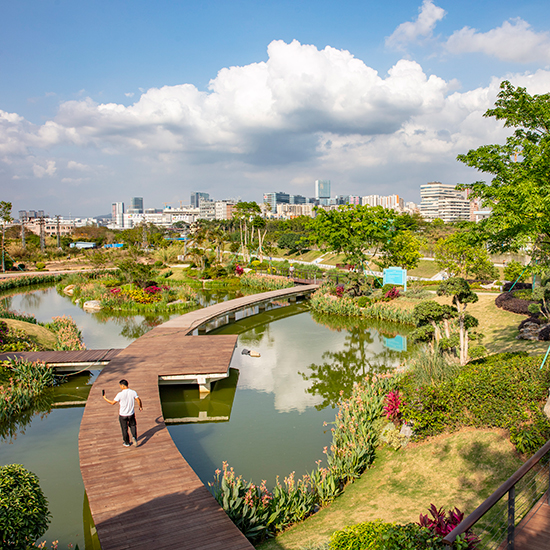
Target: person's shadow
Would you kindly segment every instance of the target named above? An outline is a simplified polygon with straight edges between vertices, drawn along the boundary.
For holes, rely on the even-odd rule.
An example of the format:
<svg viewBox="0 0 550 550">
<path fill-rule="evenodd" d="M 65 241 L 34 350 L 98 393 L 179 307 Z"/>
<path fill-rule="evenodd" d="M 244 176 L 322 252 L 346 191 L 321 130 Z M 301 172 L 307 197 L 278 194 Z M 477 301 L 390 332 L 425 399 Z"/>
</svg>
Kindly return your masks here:
<svg viewBox="0 0 550 550">
<path fill-rule="evenodd" d="M 138 436 L 138 446 L 142 446 L 148 442 L 154 434 L 166 428 L 166 426 L 162 418 L 162 416 L 158 416 L 155 420 L 156 426 L 149 429 L 142 434 Z"/>
</svg>

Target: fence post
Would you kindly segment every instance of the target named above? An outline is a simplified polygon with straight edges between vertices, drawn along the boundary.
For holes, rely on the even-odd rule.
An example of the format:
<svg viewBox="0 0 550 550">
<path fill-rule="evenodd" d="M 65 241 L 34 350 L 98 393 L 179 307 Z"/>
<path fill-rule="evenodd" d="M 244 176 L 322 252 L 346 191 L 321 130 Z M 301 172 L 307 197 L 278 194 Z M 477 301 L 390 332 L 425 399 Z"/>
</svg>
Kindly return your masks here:
<svg viewBox="0 0 550 550">
<path fill-rule="evenodd" d="M 515 485 L 509 490 L 508 497 L 508 529 L 507 546 L 507 550 L 514 550 L 515 521 Z"/>
</svg>

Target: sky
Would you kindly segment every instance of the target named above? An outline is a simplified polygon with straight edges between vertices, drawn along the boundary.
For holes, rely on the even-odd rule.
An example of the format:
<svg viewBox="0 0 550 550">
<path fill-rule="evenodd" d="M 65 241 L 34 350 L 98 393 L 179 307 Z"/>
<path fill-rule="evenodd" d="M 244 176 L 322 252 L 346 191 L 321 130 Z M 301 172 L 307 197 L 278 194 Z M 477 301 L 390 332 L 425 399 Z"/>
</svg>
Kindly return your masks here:
<svg viewBox="0 0 550 550">
<path fill-rule="evenodd" d="M 313 196 L 315 179 L 331 179 L 332 195 L 398 194 L 407 201 L 420 202 L 419 185 L 433 180 L 456 185 L 488 178 L 456 161 L 457 155 L 487 143 L 503 143 L 509 133 L 500 122 L 482 116 L 494 103 L 502 79 L 536 94 L 550 93 L 550 3 L 542 1 L 395 0 L 391 2 L 308 0 L 212 0 L 128 1 L 20 0 L 3 3 L 0 27 L 0 199 L 13 203 L 13 212 L 43 209 L 47 214 L 84 217 L 108 214 L 114 201 L 129 204 L 132 196 L 143 196 L 145 209 L 188 204 L 191 191 L 209 192 L 212 199 L 232 198 L 262 202 L 264 192 L 277 191 Z"/>
</svg>

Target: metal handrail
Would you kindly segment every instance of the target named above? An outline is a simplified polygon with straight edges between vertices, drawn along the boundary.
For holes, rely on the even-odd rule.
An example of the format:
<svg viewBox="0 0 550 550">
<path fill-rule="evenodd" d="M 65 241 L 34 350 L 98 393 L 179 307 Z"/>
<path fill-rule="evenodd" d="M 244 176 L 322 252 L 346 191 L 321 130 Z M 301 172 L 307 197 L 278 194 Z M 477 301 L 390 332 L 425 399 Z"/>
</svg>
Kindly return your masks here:
<svg viewBox="0 0 550 550">
<path fill-rule="evenodd" d="M 448 548 L 455 542 L 457 537 L 472 528 L 502 497 L 508 493 L 509 497 L 508 540 L 508 548 L 513 550 L 514 544 L 515 520 L 514 516 L 515 500 L 515 486 L 550 450 L 550 440 L 542 447 L 489 497 L 447 535 L 444 537 L 443 542 L 448 544 Z M 548 491 L 548 497 L 550 505 L 550 491 Z"/>
</svg>

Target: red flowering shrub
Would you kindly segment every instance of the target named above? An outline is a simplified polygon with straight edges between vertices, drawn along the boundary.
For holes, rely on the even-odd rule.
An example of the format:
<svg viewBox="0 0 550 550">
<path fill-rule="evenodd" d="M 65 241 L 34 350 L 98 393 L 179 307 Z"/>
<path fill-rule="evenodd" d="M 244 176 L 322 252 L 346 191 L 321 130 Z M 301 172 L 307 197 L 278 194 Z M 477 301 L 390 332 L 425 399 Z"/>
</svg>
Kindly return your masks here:
<svg viewBox="0 0 550 550">
<path fill-rule="evenodd" d="M 387 299 L 391 300 L 396 298 L 399 297 L 400 294 L 399 289 L 395 288 L 397 287 L 393 287 L 385 293 L 384 297 Z"/>
<path fill-rule="evenodd" d="M 344 294 L 344 286 L 342 285 L 338 285 L 337 287 L 336 285 L 335 293 L 338 298 L 342 298 L 342 297 Z"/>
<path fill-rule="evenodd" d="M 392 391 L 386 395 L 384 409 L 386 416 L 389 420 L 395 424 L 399 422 L 401 414 L 399 409 L 401 404 L 400 396 L 398 391 Z"/>
<path fill-rule="evenodd" d="M 464 513 L 458 509 L 450 510 L 446 513 L 443 508 L 437 509 L 435 505 L 431 503 L 429 511 L 432 517 L 420 514 L 418 525 L 427 528 L 435 534 L 439 536 L 444 537 L 454 530 L 454 528 L 464 519 Z M 475 549 L 480 539 L 470 531 L 467 530 L 465 540 L 468 544 L 468 549 Z"/>
<path fill-rule="evenodd" d="M 235 271 L 236 275 L 240 276 L 241 275 L 244 273 L 244 269 L 239 265 L 237 264 L 235 267 Z"/>
</svg>

